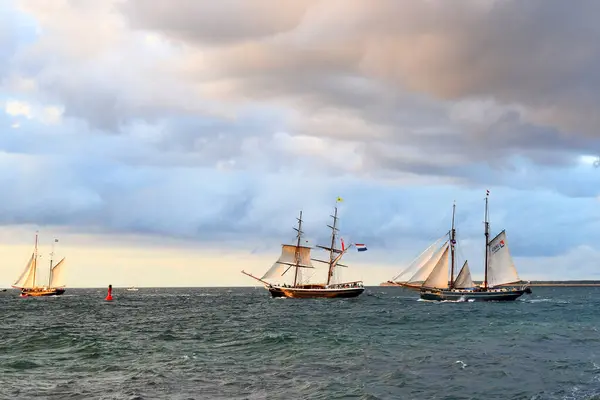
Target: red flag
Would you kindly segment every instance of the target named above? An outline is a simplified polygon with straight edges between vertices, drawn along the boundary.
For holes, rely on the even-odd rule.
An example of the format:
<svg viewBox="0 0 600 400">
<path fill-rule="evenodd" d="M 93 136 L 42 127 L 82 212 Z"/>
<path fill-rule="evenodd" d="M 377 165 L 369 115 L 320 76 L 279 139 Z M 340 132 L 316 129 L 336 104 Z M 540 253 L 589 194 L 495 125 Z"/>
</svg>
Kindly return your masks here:
<svg viewBox="0 0 600 400">
<path fill-rule="evenodd" d="M 341 242 L 342 251 L 345 251 L 345 245 L 343 239 L 344 238 L 340 238 Z"/>
</svg>

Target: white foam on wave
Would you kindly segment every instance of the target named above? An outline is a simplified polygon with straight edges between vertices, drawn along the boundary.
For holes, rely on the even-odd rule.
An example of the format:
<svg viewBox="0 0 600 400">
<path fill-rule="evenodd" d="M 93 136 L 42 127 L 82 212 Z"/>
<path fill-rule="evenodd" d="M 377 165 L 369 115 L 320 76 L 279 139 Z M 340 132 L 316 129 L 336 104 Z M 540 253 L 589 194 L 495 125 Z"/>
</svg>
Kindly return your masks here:
<svg viewBox="0 0 600 400">
<path fill-rule="evenodd" d="M 521 300 L 524 302 L 533 303 L 542 303 L 547 302 L 551 303 L 564 304 L 569 304 L 570 302 L 566 300 L 560 299 L 540 298 L 538 299 L 525 299 Z"/>
</svg>

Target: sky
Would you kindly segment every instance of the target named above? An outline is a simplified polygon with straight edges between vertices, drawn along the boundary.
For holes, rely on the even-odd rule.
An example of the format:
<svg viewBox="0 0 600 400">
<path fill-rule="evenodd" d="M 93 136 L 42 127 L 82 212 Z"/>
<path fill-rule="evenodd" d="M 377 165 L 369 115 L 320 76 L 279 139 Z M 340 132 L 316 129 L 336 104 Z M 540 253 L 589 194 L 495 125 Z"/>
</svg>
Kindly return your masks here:
<svg viewBox="0 0 600 400">
<path fill-rule="evenodd" d="M 428 0 L 297 0 L 285 3 L 274 0 L 103 0 L 9 0 L 0 2 L 0 181 L 4 189 L 0 207 L 0 287 L 13 284 L 31 254 L 36 229 L 40 231 L 40 250 L 44 258 L 57 237 L 56 255 L 67 256 L 66 282 L 68 287 L 137 286 L 236 286 L 257 284 L 239 271 L 262 275 L 279 255 L 280 244 L 292 242 L 297 214 L 304 211 L 306 239 L 310 245 L 327 243 L 329 217 L 339 195 L 340 231 L 346 242 L 365 242 L 369 251 L 348 253 L 343 277 L 375 285 L 398 274 L 432 242 L 449 230 L 454 200 L 461 259 L 468 258 L 475 279 L 482 278 L 484 191 L 489 190 L 492 235 L 505 229 L 517 269 L 522 279 L 600 279 L 600 201 L 600 169 L 593 164 L 600 153 L 600 47 L 599 2 L 583 0 L 574 5 L 560 0 Z"/>
</svg>

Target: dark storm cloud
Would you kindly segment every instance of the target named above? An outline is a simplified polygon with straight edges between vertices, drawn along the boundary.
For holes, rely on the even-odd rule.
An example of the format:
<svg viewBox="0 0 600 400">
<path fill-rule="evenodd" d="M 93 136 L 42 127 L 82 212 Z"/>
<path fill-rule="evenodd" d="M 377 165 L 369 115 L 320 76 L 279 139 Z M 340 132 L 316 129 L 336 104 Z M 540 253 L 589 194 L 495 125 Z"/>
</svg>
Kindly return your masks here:
<svg viewBox="0 0 600 400">
<path fill-rule="evenodd" d="M 137 26 L 167 32 L 177 31 L 182 38 L 236 37 L 242 43 L 218 52 L 214 61 L 222 70 L 223 76 L 243 77 L 242 87 L 249 84 L 252 90 L 290 91 L 294 82 L 308 76 L 315 83 L 329 74 L 361 72 L 367 76 L 383 80 L 399 88 L 408 87 L 445 99 L 453 99 L 476 96 L 491 96 L 502 102 L 523 104 L 541 110 L 557 107 L 555 119 L 567 118 L 569 113 L 586 112 L 598 103 L 600 54 L 598 43 L 600 31 L 595 19 L 600 7 L 596 1 L 581 1 L 576 5 L 559 0 L 459 2 L 432 1 L 423 3 L 391 0 L 374 3 L 365 1 L 295 2 L 296 6 L 283 8 L 275 2 L 261 1 L 261 6 L 272 5 L 262 12 L 248 13 L 244 4 L 239 2 L 213 3 L 182 0 L 167 8 L 143 1 L 129 3 L 126 14 Z M 279 30 L 274 21 L 294 21 Z M 325 85 L 311 91 L 326 94 L 329 86 Z M 209 15 L 220 24 L 201 23 Z M 251 85 L 253 79 L 258 79 L 255 85 Z"/>
</svg>

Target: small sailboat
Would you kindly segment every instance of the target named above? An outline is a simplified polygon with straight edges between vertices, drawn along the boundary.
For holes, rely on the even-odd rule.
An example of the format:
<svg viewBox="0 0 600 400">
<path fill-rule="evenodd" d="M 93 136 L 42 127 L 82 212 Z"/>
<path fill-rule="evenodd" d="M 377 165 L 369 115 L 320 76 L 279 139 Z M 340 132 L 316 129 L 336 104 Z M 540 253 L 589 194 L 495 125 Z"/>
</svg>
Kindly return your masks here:
<svg viewBox="0 0 600 400">
<path fill-rule="evenodd" d="M 450 239 L 424 264 L 425 271 L 430 271 L 420 288 L 420 297 L 424 300 L 433 300 L 440 301 L 444 300 L 505 301 L 513 301 L 526 293 L 531 293 L 531 289 L 527 283 L 519 287 L 510 287 L 506 285 L 516 285 L 521 282 L 509 251 L 508 243 L 505 229 L 490 241 L 489 236 L 489 227 L 488 190 L 485 200 L 485 277 L 482 285 L 476 286 L 473 282 L 467 260 L 463 265 L 458 275 L 454 279 L 455 265 L 455 251 L 456 239 L 454 222 L 455 206 L 453 206 L 452 227 L 450 231 Z M 450 280 L 448 280 L 448 272 L 450 272 Z"/>
<path fill-rule="evenodd" d="M 34 251 L 21 275 L 11 287 L 21 290 L 20 297 L 36 297 L 62 295 L 65 291 L 65 287 L 62 283 L 62 273 L 65 259 L 64 257 L 55 265 L 53 265 L 54 250 L 54 246 L 59 240 L 55 239 L 52 245 L 52 250 L 50 259 L 48 284 L 44 286 L 36 286 L 36 280 L 38 253 L 38 234 L 36 231 Z"/>
<path fill-rule="evenodd" d="M 287 244 L 282 244 L 282 252 L 279 258 L 269 270 L 260 278 L 243 271 L 241 272 L 263 283 L 273 297 L 304 298 L 347 298 L 356 297 L 364 292 L 364 286 L 362 281 L 348 282 L 337 282 L 336 268 L 348 266 L 339 263 L 344 254 L 352 247 L 356 246 L 360 252 L 366 250 L 366 246 L 350 244 L 347 248 L 342 242 L 342 249 L 336 248 L 337 222 L 337 206 L 333 216 L 333 226 L 328 226 L 332 229 L 331 246 L 316 246 L 329 252 L 329 260 L 311 259 L 311 247 L 301 245 L 302 241 L 302 211 L 298 219 L 298 228 L 294 228 L 297 233 L 295 245 Z M 311 261 L 321 262 L 328 265 L 327 278 L 325 283 L 309 283 L 310 277 L 303 279 L 303 271 L 315 268 Z M 270 281 L 283 278 L 291 270 L 293 274 L 293 283 L 275 284 Z"/>
</svg>

